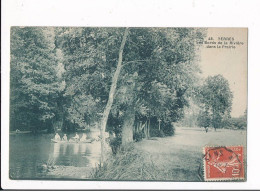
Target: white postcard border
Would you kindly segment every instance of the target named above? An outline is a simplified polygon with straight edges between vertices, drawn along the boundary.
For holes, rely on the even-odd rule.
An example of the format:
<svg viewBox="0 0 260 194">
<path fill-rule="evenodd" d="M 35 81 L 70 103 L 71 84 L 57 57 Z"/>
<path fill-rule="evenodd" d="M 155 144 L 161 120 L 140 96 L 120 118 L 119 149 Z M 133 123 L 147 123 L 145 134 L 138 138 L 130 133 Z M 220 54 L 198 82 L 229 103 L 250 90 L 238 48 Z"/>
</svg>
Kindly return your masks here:
<svg viewBox="0 0 260 194">
<path fill-rule="evenodd" d="M 144 189 L 160 190 L 165 189 L 229 189 L 259 189 L 260 169 L 258 165 L 260 160 L 259 151 L 260 143 L 259 139 L 260 135 L 258 116 L 260 94 L 258 88 L 260 70 L 259 65 L 259 53 L 260 33 L 259 12 L 260 4 L 258 0 L 250 1 L 237 1 L 233 0 L 229 1 L 221 0 L 216 1 L 210 0 L 199 0 L 178 1 L 168 0 L 163 1 L 155 0 L 125 0 L 121 1 L 113 0 L 108 1 L 104 0 L 91 1 L 89 0 L 77 0 L 73 1 L 57 0 L 2 0 L 2 30 L 1 34 L 2 38 L 1 67 L 1 181 L 3 189 L 114 189 L 135 189 L 139 190 Z M 248 90 L 248 117 L 247 170 L 247 182 L 237 183 L 217 182 L 219 183 L 204 182 L 200 183 L 188 182 L 152 182 L 100 181 L 46 181 L 10 180 L 8 175 L 9 153 L 9 74 L 10 70 L 9 66 L 10 62 L 10 26 L 126 26 L 177 27 L 248 27 L 249 31 Z"/>
</svg>

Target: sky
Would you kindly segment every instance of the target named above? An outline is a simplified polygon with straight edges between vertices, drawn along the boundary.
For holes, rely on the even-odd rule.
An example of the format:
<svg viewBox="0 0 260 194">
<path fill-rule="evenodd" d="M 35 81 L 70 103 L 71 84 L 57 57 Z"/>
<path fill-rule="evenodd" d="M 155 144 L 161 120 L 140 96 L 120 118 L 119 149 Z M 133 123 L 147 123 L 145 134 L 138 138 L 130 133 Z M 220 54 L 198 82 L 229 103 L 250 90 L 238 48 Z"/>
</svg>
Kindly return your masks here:
<svg viewBox="0 0 260 194">
<path fill-rule="evenodd" d="M 231 91 L 233 92 L 233 102 L 231 114 L 232 117 L 237 117 L 243 115 L 247 107 L 247 28 L 208 28 L 207 33 L 207 37 L 204 39 L 210 42 L 209 37 L 213 37 L 214 41 L 217 42 L 219 37 L 226 37 L 222 39 L 222 44 L 218 44 L 221 48 L 208 48 L 204 41 L 204 43 L 201 49 L 200 63 L 203 77 L 211 76 L 219 74 L 223 75 L 229 82 Z M 234 38 L 234 42 L 243 42 L 243 45 L 236 45 L 236 48 L 222 48 L 223 40 L 229 37 Z M 229 43 L 231 41 L 225 41 Z"/>
</svg>

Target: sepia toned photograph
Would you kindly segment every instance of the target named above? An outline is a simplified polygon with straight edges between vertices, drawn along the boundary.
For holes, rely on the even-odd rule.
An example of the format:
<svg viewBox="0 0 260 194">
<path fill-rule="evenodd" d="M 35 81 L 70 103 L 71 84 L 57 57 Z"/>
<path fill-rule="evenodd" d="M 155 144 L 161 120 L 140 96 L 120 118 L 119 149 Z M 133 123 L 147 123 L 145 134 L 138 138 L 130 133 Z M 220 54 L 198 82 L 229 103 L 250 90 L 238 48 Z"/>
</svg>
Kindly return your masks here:
<svg viewBox="0 0 260 194">
<path fill-rule="evenodd" d="M 12 26 L 10 36 L 10 95 L 9 134 L 9 179 L 14 180 L 50 180 L 113 181 L 151 181 L 196 182 L 214 181 L 241 182 L 247 181 L 247 66 L 248 28 L 227 28 L 123 27 L 46 27 Z"/>
</svg>

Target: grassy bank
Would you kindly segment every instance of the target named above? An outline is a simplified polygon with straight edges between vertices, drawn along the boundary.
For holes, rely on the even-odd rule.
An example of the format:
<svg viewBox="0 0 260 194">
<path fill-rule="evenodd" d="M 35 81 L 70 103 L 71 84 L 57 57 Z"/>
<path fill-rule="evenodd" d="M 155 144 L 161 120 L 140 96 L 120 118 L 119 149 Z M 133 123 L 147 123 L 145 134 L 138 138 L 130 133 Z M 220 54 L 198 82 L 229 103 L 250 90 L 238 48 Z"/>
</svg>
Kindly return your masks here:
<svg viewBox="0 0 260 194">
<path fill-rule="evenodd" d="M 95 168 L 91 175 L 91 179 L 106 180 L 156 180 L 177 181 L 181 181 L 188 178 L 190 173 L 188 170 L 184 171 L 175 168 L 175 166 L 171 165 L 171 160 L 169 155 L 168 157 L 165 155 L 163 156 L 163 160 L 167 160 L 168 161 L 159 162 L 162 158 L 158 155 L 152 155 L 148 152 L 146 152 L 136 148 L 134 144 L 128 146 L 120 149 L 120 150 L 117 154 L 112 156 L 106 161 L 102 167 Z M 199 177 L 195 175 L 195 178 L 192 178 L 192 181 L 201 181 Z"/>
<path fill-rule="evenodd" d="M 110 156 L 108 160 L 104 163 L 103 167 L 98 167 L 91 173 L 91 179 L 106 180 L 150 180 L 173 181 L 204 181 L 203 174 L 203 157 L 204 159 L 203 148 L 206 146 L 231 146 L 242 145 L 246 147 L 246 131 L 223 130 L 223 129 L 216 132 L 211 130 L 207 134 L 203 129 L 197 128 L 195 129 L 187 128 L 176 129 L 176 133 L 173 137 L 158 138 L 150 140 L 143 139 L 142 141 L 133 144 L 120 150 L 118 154 Z M 245 151 L 245 163 L 246 161 L 246 149 Z"/>
<path fill-rule="evenodd" d="M 111 157 L 106 161 L 102 167 L 98 167 L 93 171 L 92 176 L 93 179 L 116 180 L 154 180 L 158 179 L 158 174 L 156 168 L 151 160 L 150 163 L 144 162 L 146 159 L 147 155 L 139 150 L 134 149 L 134 145 L 132 144 L 128 146 L 120 149 L 120 151 L 115 155 L 111 155 Z"/>
</svg>

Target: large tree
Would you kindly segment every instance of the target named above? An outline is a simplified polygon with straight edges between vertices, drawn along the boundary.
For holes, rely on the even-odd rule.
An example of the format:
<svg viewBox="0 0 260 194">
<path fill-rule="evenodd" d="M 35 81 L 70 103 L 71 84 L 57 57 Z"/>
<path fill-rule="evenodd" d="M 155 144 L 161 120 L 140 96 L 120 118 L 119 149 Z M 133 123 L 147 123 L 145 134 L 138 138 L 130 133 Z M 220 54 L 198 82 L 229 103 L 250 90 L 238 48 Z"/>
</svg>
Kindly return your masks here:
<svg viewBox="0 0 260 194">
<path fill-rule="evenodd" d="M 122 112 L 122 142 L 128 142 L 133 140 L 133 137 L 124 136 L 124 134 L 130 134 L 134 127 L 134 123 L 139 123 L 139 121 L 148 123 L 148 128 L 151 120 L 156 120 L 159 127 L 159 120 L 165 125 L 179 120 L 183 115 L 183 108 L 188 105 L 188 98 L 199 73 L 199 68 L 196 62 L 196 48 L 195 40 L 203 38 L 203 34 L 200 30 L 194 29 L 189 29 L 177 28 L 173 29 L 155 28 L 133 28 L 130 32 L 124 53 L 124 65 L 117 96 L 115 102 L 116 109 Z"/>
<path fill-rule="evenodd" d="M 64 104 L 68 121 L 75 124 L 77 128 L 85 128 L 89 125 L 99 122 L 102 117 L 104 109 L 107 103 L 113 74 L 116 68 L 116 63 L 118 55 L 123 29 L 107 28 L 61 28 L 57 30 L 57 38 L 56 45 L 61 49 L 64 56 L 63 61 L 65 72 L 64 74 L 66 85 L 64 96 L 66 99 L 66 103 Z"/>
<path fill-rule="evenodd" d="M 52 28 L 17 27 L 12 27 L 11 32 L 11 74 L 10 87 L 11 91 L 10 106 L 10 121 L 11 129 L 30 130 L 34 131 L 45 128 L 52 128 L 57 114 L 57 95 L 64 87 L 59 81 L 57 75 L 57 59 L 54 41 L 54 33 Z"/>
<path fill-rule="evenodd" d="M 183 108 L 188 105 L 188 98 L 193 86 L 197 79 L 199 68 L 196 62 L 196 40 L 203 38 L 203 34 L 201 30 L 195 29 L 174 28 L 170 29 L 162 28 L 130 28 L 122 55 L 122 65 L 110 113 L 108 116 L 108 123 L 115 126 L 110 129 L 122 138 L 122 142 L 127 143 L 133 141 L 133 133 L 134 125 L 140 121 L 149 123 L 149 119 L 161 120 L 162 124 L 170 123 L 179 120 L 183 115 Z M 60 33 L 58 41 L 64 55 L 64 64 L 66 72 L 66 90 L 65 95 L 69 95 L 72 100 L 70 106 L 75 106 L 73 100 L 78 96 L 87 95 L 89 99 L 94 99 L 95 107 L 100 107 L 91 114 L 87 114 L 82 111 L 81 114 L 85 116 L 85 121 L 91 116 L 97 119 L 90 119 L 97 121 L 101 119 L 109 98 L 109 93 L 118 64 L 120 60 L 119 54 L 125 30 L 124 28 L 63 28 Z M 86 110 L 91 108 L 86 103 Z M 116 122 L 118 126 L 114 125 Z"/>
<path fill-rule="evenodd" d="M 229 84 L 227 79 L 226 79 L 221 75 L 218 75 L 214 76 L 209 76 L 205 81 L 201 88 L 199 96 L 202 106 L 201 106 L 204 112 L 203 114 L 209 115 L 210 116 L 211 124 L 214 128 L 215 130 L 218 128 L 222 127 L 222 122 L 224 118 L 226 118 L 230 117 L 230 111 L 231 113 L 233 95 L 229 87 Z"/>
</svg>

